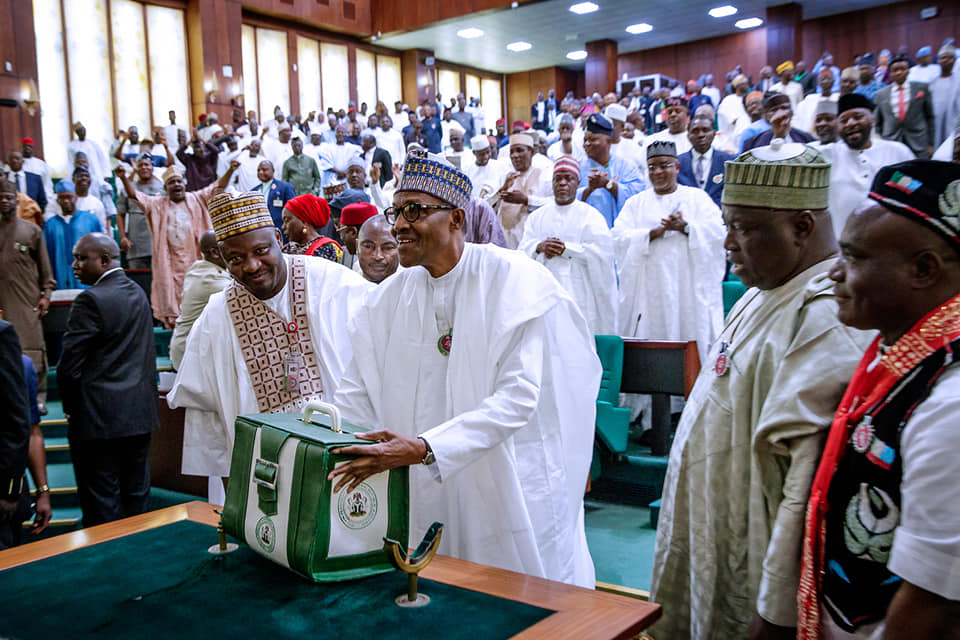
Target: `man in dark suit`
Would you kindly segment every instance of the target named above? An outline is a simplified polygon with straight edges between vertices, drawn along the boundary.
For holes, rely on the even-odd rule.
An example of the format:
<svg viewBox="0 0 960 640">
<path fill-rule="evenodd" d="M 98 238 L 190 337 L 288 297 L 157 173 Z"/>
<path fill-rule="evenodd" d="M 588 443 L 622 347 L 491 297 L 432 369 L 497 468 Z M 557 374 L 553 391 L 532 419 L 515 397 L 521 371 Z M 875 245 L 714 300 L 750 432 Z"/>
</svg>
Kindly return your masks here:
<svg viewBox="0 0 960 640">
<path fill-rule="evenodd" d="M 715 135 L 712 119 L 701 117 L 694 117 L 688 125 L 688 137 L 693 149 L 678 156 L 679 163 L 678 184 L 703 189 L 719 208 L 723 189 L 724 165 L 725 161 L 734 159 L 733 155 L 711 148 Z"/>
<path fill-rule="evenodd" d="M 23 169 L 24 161 L 23 154 L 19 151 L 11 151 L 8 156 L 8 178 L 16 187 L 18 192 L 25 194 L 35 201 L 42 211 L 46 209 L 47 199 L 42 176 L 28 172 Z"/>
<path fill-rule="evenodd" d="M 550 115 L 549 114 L 549 104 L 545 99 L 542 92 L 538 92 L 537 102 L 531 106 L 531 118 L 532 128 L 545 131 L 549 130 Z"/>
<path fill-rule="evenodd" d="M 791 123 L 793 115 L 790 99 L 785 93 L 771 93 L 764 97 L 763 107 L 765 120 L 770 124 L 770 129 L 760 133 L 742 143 L 741 153 L 757 147 L 769 145 L 774 138 L 780 138 L 788 142 L 810 143 L 817 141 L 813 136 L 799 129 L 791 128 Z"/>
<path fill-rule="evenodd" d="M 0 550 L 19 544 L 22 531 L 22 523 L 29 515 L 23 497 L 27 491 L 25 474 L 28 458 L 28 450 L 31 426 L 27 390 L 21 358 L 21 349 L 17 333 L 9 322 L 0 320 L 0 413 L 4 418 L 0 423 Z"/>
<path fill-rule="evenodd" d="M 149 451 L 151 432 L 158 426 L 156 364 L 151 308 L 143 289 L 125 275 L 119 264 L 119 246 L 106 234 L 91 233 L 81 237 L 74 248 L 73 269 L 79 280 L 90 287 L 75 298 L 70 313 L 57 372 L 64 410 L 69 421 L 68 436 L 85 528 L 146 511 L 149 494 Z"/>
<path fill-rule="evenodd" d="M 282 210 L 288 200 L 297 196 L 292 184 L 274 178 L 275 168 L 270 160 L 262 160 L 258 167 L 258 177 L 261 183 L 251 189 L 262 194 L 265 199 L 276 228 L 282 232 Z M 287 239 L 283 236 L 283 242 L 287 243 Z"/>
<path fill-rule="evenodd" d="M 910 65 L 909 59 L 904 56 L 897 56 L 889 65 L 891 84 L 876 92 L 876 127 L 882 138 L 901 142 L 907 146 L 920 158 L 930 158 L 933 151 L 935 132 L 935 123 L 933 109 L 927 84 L 907 81 Z"/>
<path fill-rule="evenodd" d="M 388 181 L 393 178 L 393 172 L 392 168 L 393 162 L 389 153 L 384 149 L 378 147 L 376 139 L 372 133 L 365 132 L 361 139 L 361 146 L 363 150 L 362 157 L 365 163 L 372 153 L 371 164 L 379 167 L 379 175 L 378 179 L 381 187 Z"/>
</svg>

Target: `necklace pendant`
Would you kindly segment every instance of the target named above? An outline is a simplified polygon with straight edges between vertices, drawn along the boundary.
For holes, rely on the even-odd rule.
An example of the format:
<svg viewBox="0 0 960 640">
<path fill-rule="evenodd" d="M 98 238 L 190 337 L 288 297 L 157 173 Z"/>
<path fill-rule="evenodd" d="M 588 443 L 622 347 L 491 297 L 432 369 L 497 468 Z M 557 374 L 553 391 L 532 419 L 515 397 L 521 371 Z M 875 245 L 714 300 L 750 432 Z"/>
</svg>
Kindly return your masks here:
<svg viewBox="0 0 960 640">
<path fill-rule="evenodd" d="M 449 356 L 452 344 L 452 328 L 440 335 L 437 343 L 437 347 L 440 353 L 444 356 Z"/>
</svg>

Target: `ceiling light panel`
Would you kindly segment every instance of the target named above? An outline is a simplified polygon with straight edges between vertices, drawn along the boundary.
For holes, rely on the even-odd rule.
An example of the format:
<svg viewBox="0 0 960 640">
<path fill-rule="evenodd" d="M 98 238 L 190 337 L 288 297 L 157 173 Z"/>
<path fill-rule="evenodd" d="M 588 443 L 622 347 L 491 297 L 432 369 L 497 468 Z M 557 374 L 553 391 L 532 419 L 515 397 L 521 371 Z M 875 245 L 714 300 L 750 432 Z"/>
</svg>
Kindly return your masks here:
<svg viewBox="0 0 960 640">
<path fill-rule="evenodd" d="M 738 20 L 735 24 L 735 27 L 742 29 L 748 29 L 760 26 L 763 24 L 763 20 L 756 17 Z"/>
<path fill-rule="evenodd" d="M 633 34 L 640 34 L 649 32 L 653 30 L 652 25 L 645 23 L 640 23 L 631 25 L 626 28 L 626 32 Z"/>
<path fill-rule="evenodd" d="M 592 2 L 582 2 L 572 5 L 569 9 L 570 11 L 580 15 L 589 13 L 597 11 L 600 7 L 598 5 Z"/>
<path fill-rule="evenodd" d="M 584 50 L 577 50 L 575 51 L 571 51 L 566 54 L 566 57 L 571 60 L 583 60 L 587 58 L 587 52 Z"/>
<path fill-rule="evenodd" d="M 519 52 L 526 51 L 532 48 L 532 46 L 530 43 L 522 41 L 518 41 L 506 45 L 507 49 L 514 52 Z"/>
<path fill-rule="evenodd" d="M 457 31 L 458 36 L 465 39 L 472 39 L 481 37 L 484 35 L 484 31 L 480 29 L 471 27 Z"/>
<path fill-rule="evenodd" d="M 718 18 L 728 17 L 737 13 L 737 8 L 733 6 L 729 5 L 725 5 L 711 9 L 708 13 L 711 17 Z"/>
</svg>

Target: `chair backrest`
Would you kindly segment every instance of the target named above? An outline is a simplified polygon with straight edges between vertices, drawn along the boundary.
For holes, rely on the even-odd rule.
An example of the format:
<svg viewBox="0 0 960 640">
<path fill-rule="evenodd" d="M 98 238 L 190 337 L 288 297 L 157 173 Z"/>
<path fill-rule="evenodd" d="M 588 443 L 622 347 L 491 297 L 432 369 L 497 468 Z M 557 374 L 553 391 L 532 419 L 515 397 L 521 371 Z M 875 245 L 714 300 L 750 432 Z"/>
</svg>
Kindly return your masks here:
<svg viewBox="0 0 960 640">
<path fill-rule="evenodd" d="M 603 368 L 603 373 L 597 400 L 611 403 L 614 407 L 619 406 L 619 398 L 622 376 L 624 354 L 622 337 L 612 335 L 595 335 L 596 348 Z"/>
</svg>

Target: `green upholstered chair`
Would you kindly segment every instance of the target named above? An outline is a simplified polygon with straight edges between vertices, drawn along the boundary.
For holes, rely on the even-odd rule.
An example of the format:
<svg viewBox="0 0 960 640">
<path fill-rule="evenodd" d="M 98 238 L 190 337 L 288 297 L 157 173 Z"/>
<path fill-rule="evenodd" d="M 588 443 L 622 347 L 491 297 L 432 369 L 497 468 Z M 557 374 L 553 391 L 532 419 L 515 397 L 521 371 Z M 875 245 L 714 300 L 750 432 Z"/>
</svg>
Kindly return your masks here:
<svg viewBox="0 0 960 640">
<path fill-rule="evenodd" d="M 630 409 L 619 407 L 619 401 L 624 355 L 622 338 L 614 335 L 596 335 L 595 339 L 598 354 L 603 368 L 603 372 L 597 402 L 596 431 L 603 444 L 613 453 L 623 453 L 627 446 L 630 420 Z"/>
<path fill-rule="evenodd" d="M 728 273 L 727 277 L 722 283 L 722 291 L 724 312 L 724 316 L 726 316 L 742 295 L 749 289 L 741 282 L 739 278 L 731 273 Z"/>
</svg>

